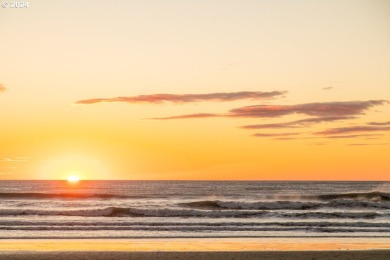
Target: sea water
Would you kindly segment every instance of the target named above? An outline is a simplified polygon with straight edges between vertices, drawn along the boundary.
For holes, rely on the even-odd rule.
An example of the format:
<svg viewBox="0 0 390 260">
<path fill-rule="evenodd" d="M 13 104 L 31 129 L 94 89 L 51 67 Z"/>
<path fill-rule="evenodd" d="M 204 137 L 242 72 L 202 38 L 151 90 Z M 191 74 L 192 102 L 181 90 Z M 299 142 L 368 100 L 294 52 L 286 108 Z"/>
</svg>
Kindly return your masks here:
<svg viewBox="0 0 390 260">
<path fill-rule="evenodd" d="M 231 238 L 252 237 L 390 237 L 390 182 L 330 182 L 236 181 L 81 181 L 77 183 L 70 183 L 66 181 L 0 181 L 0 238 L 168 238 L 227 237 Z"/>
</svg>

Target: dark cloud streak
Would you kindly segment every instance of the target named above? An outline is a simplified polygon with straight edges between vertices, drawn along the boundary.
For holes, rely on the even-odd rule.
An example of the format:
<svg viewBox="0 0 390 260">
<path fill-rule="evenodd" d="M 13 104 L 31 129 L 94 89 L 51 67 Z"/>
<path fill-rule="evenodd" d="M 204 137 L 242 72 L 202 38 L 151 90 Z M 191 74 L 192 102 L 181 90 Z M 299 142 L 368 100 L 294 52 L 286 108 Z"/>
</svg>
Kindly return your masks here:
<svg viewBox="0 0 390 260">
<path fill-rule="evenodd" d="M 383 135 L 380 134 L 357 134 L 353 135 L 342 135 L 330 136 L 326 136 L 326 138 L 335 139 L 340 139 L 351 138 L 364 137 L 381 136 Z"/>
<path fill-rule="evenodd" d="M 230 110 L 230 112 L 226 114 L 218 114 L 206 113 L 203 115 L 210 115 L 202 117 L 225 117 L 248 118 L 272 118 L 295 114 L 301 114 L 319 117 L 315 119 L 304 119 L 300 124 L 322 122 L 327 120 L 323 118 L 339 118 L 344 117 L 345 120 L 348 117 L 364 114 L 365 111 L 375 106 L 382 105 L 389 102 L 385 100 L 371 100 L 367 101 L 334 102 L 311 103 L 292 105 L 264 105 L 248 106 Z M 199 118 L 198 114 L 189 114 L 187 115 L 181 115 L 163 118 L 157 118 L 160 119 L 172 119 L 195 118 Z M 282 125 L 277 125 L 273 124 L 271 128 L 276 126 L 283 127 Z"/>
<path fill-rule="evenodd" d="M 325 117 L 340 116 L 349 116 L 363 114 L 364 111 L 372 107 L 379 105 L 383 105 L 384 103 L 388 103 L 388 101 L 382 100 L 370 100 L 368 101 L 361 101 L 339 102 L 334 102 L 312 103 L 293 105 L 269 105 L 249 106 L 231 110 L 231 116 L 238 117 L 276 117 L 293 114 L 303 114 L 311 116 Z"/>
<path fill-rule="evenodd" d="M 344 134 L 360 132 L 389 131 L 390 131 L 390 127 L 372 126 L 354 126 L 350 127 L 344 127 L 328 129 L 320 132 L 315 133 L 317 134 L 322 135 L 331 135 Z"/>
<path fill-rule="evenodd" d="M 220 115 L 207 113 L 196 113 L 198 114 L 193 114 L 183 115 L 167 117 L 157 118 L 152 118 L 150 119 L 157 120 L 164 120 L 181 119 L 198 118 L 207 118 L 216 117 L 220 117 Z"/>
<path fill-rule="evenodd" d="M 378 145 L 390 145 L 390 143 L 354 143 L 352 144 L 346 144 L 349 146 L 368 146 L 375 145 L 373 146 Z"/>
<path fill-rule="evenodd" d="M 259 137 L 283 137 L 287 136 L 298 135 L 302 133 L 298 133 L 294 132 L 295 133 L 257 133 L 252 136 Z"/>
<path fill-rule="evenodd" d="M 367 124 L 371 125 L 378 126 L 383 126 L 390 125 L 390 121 L 386 121 L 388 122 L 370 122 Z"/>
<path fill-rule="evenodd" d="M 138 103 L 149 103 L 153 104 L 166 103 L 187 103 L 209 101 L 220 102 L 224 102 L 240 100 L 246 99 L 259 100 L 271 99 L 282 96 L 288 92 L 283 91 L 261 92 L 260 91 L 256 92 L 243 91 L 241 92 L 217 93 L 195 94 L 161 94 L 143 95 L 127 97 L 103 98 L 90 99 L 77 101 L 76 104 L 87 104 L 106 103 L 115 102 Z"/>
<path fill-rule="evenodd" d="M 259 129 L 280 128 L 291 128 L 304 127 L 315 124 L 325 122 L 330 122 L 342 120 L 356 119 L 356 117 L 355 117 L 349 116 L 351 117 L 326 117 L 314 118 L 310 118 L 299 120 L 282 123 L 268 124 L 264 124 L 250 125 L 242 126 L 243 129 Z"/>
</svg>

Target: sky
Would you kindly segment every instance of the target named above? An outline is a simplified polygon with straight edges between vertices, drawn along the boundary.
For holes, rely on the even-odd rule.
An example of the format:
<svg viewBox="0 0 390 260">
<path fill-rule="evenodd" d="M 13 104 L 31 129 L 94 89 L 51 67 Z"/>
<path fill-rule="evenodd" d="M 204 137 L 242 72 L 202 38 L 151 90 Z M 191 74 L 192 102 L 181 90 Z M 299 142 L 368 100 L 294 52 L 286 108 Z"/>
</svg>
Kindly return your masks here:
<svg viewBox="0 0 390 260">
<path fill-rule="evenodd" d="M 337 0 L 322 1 L 300 0 L 211 0 L 75 1 L 29 0 L 27 8 L 0 7 L 0 179 L 8 180 L 33 179 L 65 179 L 72 174 L 87 179 L 166 180 L 390 180 L 390 33 L 390 2 L 386 0 Z"/>
</svg>

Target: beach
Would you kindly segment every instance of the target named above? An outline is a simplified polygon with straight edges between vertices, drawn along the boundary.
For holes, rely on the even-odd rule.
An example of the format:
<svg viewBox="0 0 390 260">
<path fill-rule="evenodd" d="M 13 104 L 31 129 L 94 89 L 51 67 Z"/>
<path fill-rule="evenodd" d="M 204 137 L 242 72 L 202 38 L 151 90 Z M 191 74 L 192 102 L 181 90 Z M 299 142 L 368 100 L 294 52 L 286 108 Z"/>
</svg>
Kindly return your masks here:
<svg viewBox="0 0 390 260">
<path fill-rule="evenodd" d="M 90 259 L 141 259 L 145 260 L 154 259 L 197 259 L 201 260 L 220 259 L 271 259 L 275 260 L 282 259 L 318 260 L 327 259 L 372 259 L 376 260 L 389 259 L 390 255 L 390 238 L 372 239 L 359 239 L 341 238 L 333 239 L 327 238 L 307 239 L 285 238 L 281 239 L 269 238 L 267 239 L 124 239 L 98 240 L 94 239 L 80 240 L 42 240 L 37 239 L 11 240 L 4 240 L 0 242 L 0 260 L 5 259 L 49 259 L 63 260 Z"/>
<path fill-rule="evenodd" d="M 199 260 L 226 259 L 297 259 L 301 260 L 340 259 L 390 259 L 390 223 L 389 188 L 388 183 L 374 182 L 208 182 L 112 181 L 86 181 L 73 186 L 61 181 L 10 181 L 1 183 L 0 204 L 0 259 L 54 259 L 58 260 L 95 259 L 195 259 Z"/>
</svg>

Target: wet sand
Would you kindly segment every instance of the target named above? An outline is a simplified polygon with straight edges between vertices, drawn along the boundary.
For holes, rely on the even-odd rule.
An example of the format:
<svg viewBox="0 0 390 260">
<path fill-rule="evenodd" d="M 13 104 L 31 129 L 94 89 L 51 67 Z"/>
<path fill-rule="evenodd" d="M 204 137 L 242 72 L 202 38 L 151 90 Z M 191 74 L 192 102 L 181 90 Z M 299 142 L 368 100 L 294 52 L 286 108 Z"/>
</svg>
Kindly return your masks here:
<svg viewBox="0 0 390 260">
<path fill-rule="evenodd" d="M 305 238 L 282 238 L 224 239 L 219 239 L 20 239 L 0 240 L 0 260 L 7 259 L 23 260 L 27 259 L 68 260 L 75 260 L 82 259 L 86 260 L 113 259 L 120 260 L 124 259 L 131 260 L 150 260 L 154 259 L 165 260 L 171 259 L 224 260 L 258 259 L 267 260 L 288 260 L 292 259 L 309 260 L 349 259 L 354 260 L 384 260 L 390 259 L 390 238 Z"/>
</svg>

